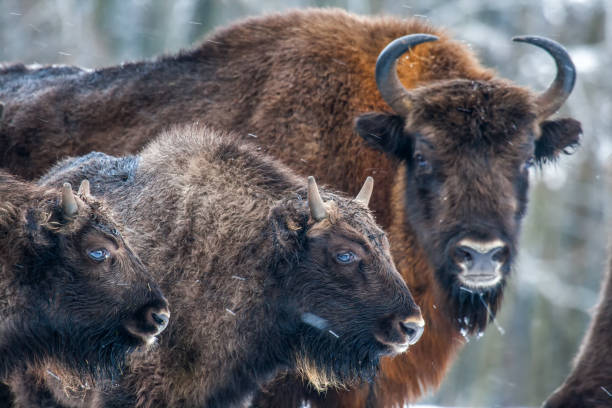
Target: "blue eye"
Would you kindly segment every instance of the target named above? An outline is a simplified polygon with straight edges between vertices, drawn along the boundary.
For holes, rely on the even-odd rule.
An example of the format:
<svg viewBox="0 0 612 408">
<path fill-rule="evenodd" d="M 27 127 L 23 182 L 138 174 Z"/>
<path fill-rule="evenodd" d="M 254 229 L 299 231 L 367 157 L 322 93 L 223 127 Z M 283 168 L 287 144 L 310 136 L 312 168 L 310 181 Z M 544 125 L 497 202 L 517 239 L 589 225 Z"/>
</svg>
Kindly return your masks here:
<svg viewBox="0 0 612 408">
<path fill-rule="evenodd" d="M 527 169 L 531 168 L 535 163 L 535 161 L 534 157 L 530 157 L 524 164 L 524 168 Z"/>
<path fill-rule="evenodd" d="M 337 253 L 336 258 L 339 263 L 346 264 L 353 262 L 355 259 L 355 255 L 353 252 L 347 251 L 348 252 Z"/>
<path fill-rule="evenodd" d="M 88 255 L 93 261 L 98 262 L 102 262 L 109 258 L 110 254 L 108 250 L 104 248 L 98 248 L 96 249 L 90 250 L 88 251 Z"/>
<path fill-rule="evenodd" d="M 428 167 L 429 163 L 421 153 L 416 153 L 414 157 L 415 160 L 418 167 L 422 169 L 424 169 Z"/>
</svg>

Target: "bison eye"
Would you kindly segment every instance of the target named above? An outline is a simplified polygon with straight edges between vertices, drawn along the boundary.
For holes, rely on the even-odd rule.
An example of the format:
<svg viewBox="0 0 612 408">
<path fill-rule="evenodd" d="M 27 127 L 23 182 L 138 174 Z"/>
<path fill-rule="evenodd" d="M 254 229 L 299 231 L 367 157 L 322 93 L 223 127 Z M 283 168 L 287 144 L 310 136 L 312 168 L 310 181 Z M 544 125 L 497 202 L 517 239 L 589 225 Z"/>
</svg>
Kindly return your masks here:
<svg viewBox="0 0 612 408">
<path fill-rule="evenodd" d="M 99 248 L 91 250 L 88 251 L 88 255 L 93 261 L 98 262 L 102 262 L 106 260 L 110 257 L 110 255 L 109 251 L 105 248 Z"/>
<path fill-rule="evenodd" d="M 428 173 L 431 169 L 430 165 L 428 161 L 423 155 L 423 154 L 419 152 L 415 152 L 414 158 L 417 168 L 418 171 Z"/>
<path fill-rule="evenodd" d="M 419 167 L 423 167 L 427 165 L 428 164 L 427 161 L 421 153 L 416 153 L 414 157 L 416 162 Z"/>
<path fill-rule="evenodd" d="M 337 254 L 336 257 L 337 261 L 342 264 L 347 264 L 351 263 L 355 261 L 356 257 L 354 253 L 350 251 L 346 251 L 348 252 L 342 252 Z"/>
</svg>

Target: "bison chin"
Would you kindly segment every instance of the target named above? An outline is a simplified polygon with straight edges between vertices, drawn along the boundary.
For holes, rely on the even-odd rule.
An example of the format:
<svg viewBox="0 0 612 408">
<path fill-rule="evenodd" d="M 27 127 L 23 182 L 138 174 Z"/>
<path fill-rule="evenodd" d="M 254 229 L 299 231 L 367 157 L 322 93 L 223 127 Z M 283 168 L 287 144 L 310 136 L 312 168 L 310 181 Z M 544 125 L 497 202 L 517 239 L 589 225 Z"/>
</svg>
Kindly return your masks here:
<svg viewBox="0 0 612 408">
<path fill-rule="evenodd" d="M 364 333 L 348 333 L 343 335 L 325 330 L 321 331 L 314 328 L 306 327 L 301 337 L 302 341 L 299 348 L 294 354 L 294 360 L 295 368 L 302 378 L 308 381 L 319 393 L 331 388 L 344 388 L 364 381 L 371 382 L 377 374 L 381 357 L 389 353 L 385 347 L 375 341 L 372 336 L 370 340 Z"/>
<path fill-rule="evenodd" d="M 471 288 L 464 285 L 456 276 L 449 282 L 447 282 L 448 286 L 446 289 L 449 297 L 450 304 L 450 308 L 454 313 L 453 317 L 460 331 L 464 336 L 482 333 L 487 327 L 488 323 L 494 320 L 501 301 L 505 284 L 505 276 L 494 286 L 483 288 Z"/>
</svg>

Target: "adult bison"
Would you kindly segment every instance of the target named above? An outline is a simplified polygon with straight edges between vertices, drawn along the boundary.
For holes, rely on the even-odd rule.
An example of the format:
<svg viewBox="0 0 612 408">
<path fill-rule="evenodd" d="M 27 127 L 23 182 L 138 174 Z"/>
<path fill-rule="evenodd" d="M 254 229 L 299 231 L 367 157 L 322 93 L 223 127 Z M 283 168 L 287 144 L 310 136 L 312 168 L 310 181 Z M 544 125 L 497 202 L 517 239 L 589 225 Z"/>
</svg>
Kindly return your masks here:
<svg viewBox="0 0 612 408">
<path fill-rule="evenodd" d="M 600 301 L 593 320 L 583 341 L 571 372 L 565 381 L 547 400 L 544 404 L 544 408 L 602 408 L 612 406 L 612 258 L 611 258 L 600 297 Z"/>
<path fill-rule="evenodd" d="M 268 152 L 303 174 L 310 174 L 342 191 L 355 191 L 367 175 L 376 175 L 380 181 L 371 203 L 378 219 L 389 232 L 393 253 L 400 271 L 422 309 L 428 329 L 413 352 L 385 361 L 376 383 L 346 392 L 318 395 L 287 380 L 286 389 L 269 388 L 258 404 L 287 404 L 309 397 L 312 403 L 352 406 L 388 406 L 416 400 L 425 390 L 437 387 L 464 339 L 461 333 L 481 332 L 497 310 L 506 280 L 515 256 L 519 226 L 526 209 L 529 167 L 556 159 L 560 153 L 579 143 L 580 124 L 572 119 L 547 120 L 562 105 L 574 85 L 574 66 L 560 44 L 531 36 L 517 39 L 541 47 L 554 57 L 559 72 L 547 91 L 537 94 L 498 77 L 480 65 L 466 46 L 420 20 L 361 17 L 338 10 L 305 10 L 250 19 L 215 32 L 198 47 L 172 56 L 92 71 L 71 67 L 28 68 L 22 65 L 7 65 L 0 75 L 0 100 L 5 102 L 4 120 L 0 128 L 0 163 L 28 176 L 40 175 L 57 158 L 67 154 L 83 154 L 95 148 L 109 153 L 134 152 L 166 125 L 197 120 L 256 139 Z"/>
<path fill-rule="evenodd" d="M 129 229 L 129 237 L 166 292 L 174 311 L 173 322 L 161 338 L 156 352 L 132 358 L 128 369 L 118 386 L 94 398 L 103 406 L 173 407 L 184 406 L 226 407 L 239 405 L 261 385 L 282 370 L 296 370 L 320 389 L 373 378 L 381 357 L 401 353 L 418 340 L 423 331 L 424 321 L 404 281 L 395 268 L 386 236 L 376 224 L 367 206 L 373 188 L 370 178 L 354 200 L 326 192 L 320 194 L 312 176 L 307 183 L 280 164 L 258 153 L 253 145 L 233 142 L 232 137 L 200 128 L 178 128 L 161 136 L 138 156 L 116 158 L 97 153 L 61 162 L 41 181 L 54 186 L 62 180 L 90 179 L 94 193 L 102 195 Z"/>
<path fill-rule="evenodd" d="M 126 354 L 139 346 L 152 343 L 168 322 L 167 302 L 142 264 L 126 244 L 119 231 L 123 228 L 116 223 L 103 203 L 88 195 L 88 182 L 82 182 L 78 197 L 74 195 L 69 184 L 64 184 L 63 189 L 43 188 L 0 171 L 0 379 L 7 380 L 16 372 L 45 366 L 59 378 L 80 378 L 82 384 L 119 375 Z M 31 395 L 32 399 L 18 399 L 17 403 L 24 407 L 42 403 L 40 395 Z"/>
</svg>

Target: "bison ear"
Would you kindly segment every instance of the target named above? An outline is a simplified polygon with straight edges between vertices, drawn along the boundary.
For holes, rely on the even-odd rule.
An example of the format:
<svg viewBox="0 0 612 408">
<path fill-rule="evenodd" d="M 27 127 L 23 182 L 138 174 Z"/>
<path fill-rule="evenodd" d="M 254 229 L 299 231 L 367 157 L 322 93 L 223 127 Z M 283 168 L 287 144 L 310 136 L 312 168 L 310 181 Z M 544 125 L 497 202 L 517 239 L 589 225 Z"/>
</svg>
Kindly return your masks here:
<svg viewBox="0 0 612 408">
<path fill-rule="evenodd" d="M 540 164 L 556 160 L 561 153 L 568 154 L 572 154 L 575 147 L 580 144 L 580 138 L 582 131 L 580 122 L 570 118 L 564 118 L 555 120 L 543 121 L 540 125 L 541 136 L 535 142 L 535 160 Z"/>
<path fill-rule="evenodd" d="M 302 235 L 305 231 L 305 227 L 309 217 L 297 211 L 293 211 L 286 205 L 277 205 L 270 210 L 269 219 L 272 225 L 275 241 L 275 243 L 286 250 L 296 249 L 298 245 L 300 235 Z"/>
<path fill-rule="evenodd" d="M 367 113 L 356 118 L 355 123 L 355 130 L 369 145 L 386 153 L 395 157 L 402 159 L 410 155 L 411 141 L 410 137 L 404 133 L 404 129 L 405 123 L 403 117 L 397 115 L 384 113 Z"/>
</svg>

